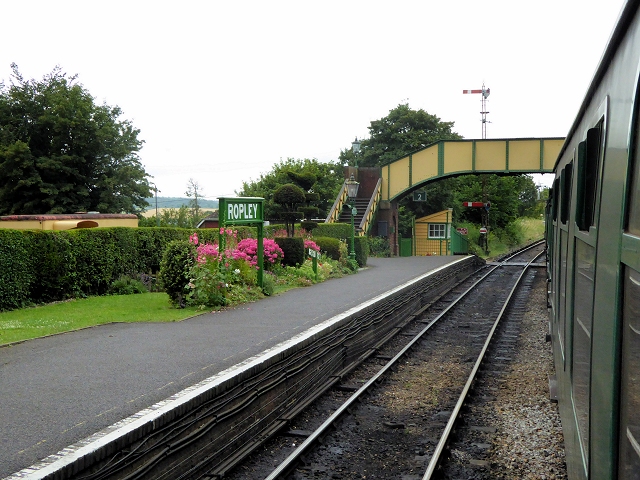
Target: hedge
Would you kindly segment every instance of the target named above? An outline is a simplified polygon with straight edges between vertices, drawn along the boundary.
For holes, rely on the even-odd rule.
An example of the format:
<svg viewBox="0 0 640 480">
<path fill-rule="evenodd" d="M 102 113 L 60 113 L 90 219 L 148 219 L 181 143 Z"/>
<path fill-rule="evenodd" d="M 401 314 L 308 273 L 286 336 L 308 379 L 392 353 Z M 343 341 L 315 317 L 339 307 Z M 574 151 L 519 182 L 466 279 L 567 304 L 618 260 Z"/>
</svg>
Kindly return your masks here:
<svg viewBox="0 0 640 480">
<path fill-rule="evenodd" d="M 67 298 L 105 294 L 112 282 L 122 275 L 134 276 L 141 273 L 155 273 L 159 271 L 163 253 L 170 242 L 178 240 L 188 240 L 194 229 L 158 228 L 135 228 L 116 227 L 112 228 L 84 229 L 61 231 L 24 231 L 0 229 L 0 311 L 15 309 L 34 304 L 63 300 Z M 218 231 L 214 229 L 198 230 L 199 241 L 212 243 L 218 239 Z M 251 229 L 235 228 L 239 237 L 252 234 Z"/>
<path fill-rule="evenodd" d="M 112 282 L 124 275 L 135 276 L 139 274 L 159 272 L 163 254 L 169 243 L 180 240 L 185 241 L 194 233 L 193 229 L 145 227 L 135 228 L 116 227 L 112 228 L 84 229 L 61 231 L 25 231 L 0 229 L 0 311 L 15 309 L 34 304 L 63 300 L 72 297 L 106 294 Z M 327 224 L 321 223 L 314 231 L 314 237 L 329 237 L 341 239 L 350 239 L 350 224 Z M 365 237 L 355 237 L 356 260 L 361 267 L 366 265 L 368 254 L 368 244 Z M 197 231 L 200 242 L 212 243 L 218 240 L 218 229 L 201 229 Z M 291 248 L 290 259 L 295 264 L 304 262 L 304 247 L 289 245 L 287 239 L 287 248 Z M 236 231 L 238 240 L 256 235 L 256 227 L 229 227 Z M 273 225 L 273 230 L 282 227 Z"/>
<path fill-rule="evenodd" d="M 304 239 L 300 237 L 276 237 L 274 240 L 278 246 L 282 249 L 284 255 L 282 261 L 281 260 L 282 265 L 295 267 L 303 264 L 305 259 Z"/>
<path fill-rule="evenodd" d="M 339 262 L 340 258 L 340 240 L 332 237 L 314 237 L 314 241 L 319 247 L 321 252 L 325 254 L 330 258 Z"/>
</svg>

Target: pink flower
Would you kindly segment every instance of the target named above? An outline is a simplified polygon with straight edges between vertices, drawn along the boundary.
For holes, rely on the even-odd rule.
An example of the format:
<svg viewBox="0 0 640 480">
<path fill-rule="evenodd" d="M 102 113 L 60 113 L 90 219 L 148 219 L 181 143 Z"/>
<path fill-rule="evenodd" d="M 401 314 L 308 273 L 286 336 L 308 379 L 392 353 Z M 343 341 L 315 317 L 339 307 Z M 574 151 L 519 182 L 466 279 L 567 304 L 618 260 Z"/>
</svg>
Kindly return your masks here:
<svg viewBox="0 0 640 480">
<path fill-rule="evenodd" d="M 316 251 L 318 252 L 320 251 L 320 247 L 312 240 L 306 239 L 304 241 L 304 246 L 305 250 L 311 249 Z"/>
</svg>

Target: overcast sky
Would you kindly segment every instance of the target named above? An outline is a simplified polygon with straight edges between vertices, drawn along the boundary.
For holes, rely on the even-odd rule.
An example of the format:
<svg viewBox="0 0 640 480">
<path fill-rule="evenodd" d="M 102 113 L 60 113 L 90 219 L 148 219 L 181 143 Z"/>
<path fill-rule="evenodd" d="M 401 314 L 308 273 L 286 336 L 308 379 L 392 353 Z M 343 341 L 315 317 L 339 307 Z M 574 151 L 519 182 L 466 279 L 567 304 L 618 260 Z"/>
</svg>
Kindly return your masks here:
<svg viewBox="0 0 640 480">
<path fill-rule="evenodd" d="M 41 78 L 58 64 L 69 74 L 79 74 L 79 81 L 98 101 L 120 106 L 146 143 L 140 153 L 142 163 L 163 196 L 183 196 L 190 178 L 197 180 L 206 198 L 233 195 L 245 181 L 255 180 L 283 158 L 315 158 L 321 161 L 337 160 L 341 150 L 349 148 L 355 137 L 367 138 L 369 122 L 384 117 L 401 102 L 456 123 L 453 130 L 467 138 L 481 138 L 480 95 L 463 95 L 461 90 L 489 87 L 487 138 L 507 138 L 564 136 L 569 130 L 624 1 L 542 0 L 535 2 L 487 0 L 299 1 L 142 1 L 0 0 L 2 23 L 0 30 L 0 78 L 8 82 L 14 61 L 25 78 Z"/>
</svg>

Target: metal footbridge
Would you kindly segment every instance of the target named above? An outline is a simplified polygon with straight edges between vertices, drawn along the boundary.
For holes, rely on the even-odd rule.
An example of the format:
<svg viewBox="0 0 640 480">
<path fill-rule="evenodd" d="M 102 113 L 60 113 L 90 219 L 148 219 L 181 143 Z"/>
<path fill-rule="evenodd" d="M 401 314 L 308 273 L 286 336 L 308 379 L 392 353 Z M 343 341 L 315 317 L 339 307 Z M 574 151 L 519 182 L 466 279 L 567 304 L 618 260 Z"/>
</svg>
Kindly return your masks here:
<svg viewBox="0 0 640 480">
<path fill-rule="evenodd" d="M 466 140 L 443 140 L 375 169 L 351 167 L 345 168 L 345 180 L 353 173 L 361 185 L 357 198 L 362 201 L 364 212 L 358 207 L 357 230 L 359 235 L 367 234 L 378 209 L 382 204 L 386 209 L 402 197 L 429 183 L 443 178 L 471 174 L 502 174 L 551 173 L 564 141 L 564 136 L 544 138 L 478 139 Z M 332 209 L 327 217 L 326 222 L 338 222 L 348 199 L 345 185 L 339 194 Z M 371 175 L 373 169 L 375 178 L 365 178 Z M 394 223 L 392 213 L 389 221 Z"/>
</svg>

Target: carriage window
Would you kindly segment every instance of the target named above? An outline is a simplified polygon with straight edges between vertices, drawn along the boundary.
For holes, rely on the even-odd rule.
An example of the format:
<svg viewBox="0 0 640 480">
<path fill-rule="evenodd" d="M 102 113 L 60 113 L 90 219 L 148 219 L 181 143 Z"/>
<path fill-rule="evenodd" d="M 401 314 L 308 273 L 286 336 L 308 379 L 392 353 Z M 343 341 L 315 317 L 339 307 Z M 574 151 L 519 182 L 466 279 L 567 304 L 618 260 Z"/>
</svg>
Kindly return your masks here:
<svg viewBox="0 0 640 480">
<path fill-rule="evenodd" d="M 573 164 L 569 163 L 563 170 L 561 176 L 561 186 L 562 190 L 561 201 L 561 209 L 560 214 L 562 223 L 567 223 L 569 216 L 569 210 L 571 194 L 571 188 L 572 174 Z"/>
<path fill-rule="evenodd" d="M 627 196 L 628 203 L 627 231 L 633 235 L 640 236 L 640 132 L 636 131 L 635 138 L 635 163 L 630 184 L 630 189 Z"/>
<path fill-rule="evenodd" d="M 588 130 L 586 140 L 580 143 L 578 149 L 577 180 L 576 222 L 580 230 L 588 231 L 590 227 L 594 225 L 597 186 L 600 161 L 603 121 L 602 119 L 596 127 Z"/>
<path fill-rule="evenodd" d="M 622 364 L 621 387 L 621 400 L 619 470 L 618 478 L 624 479 L 638 478 L 637 475 L 640 470 L 640 273 L 626 266 L 625 271 L 623 302 Z"/>
<path fill-rule="evenodd" d="M 558 197 L 560 192 L 559 189 L 559 181 L 557 178 L 554 182 L 552 189 L 553 196 L 551 197 L 552 199 L 552 209 L 553 221 L 557 221 L 558 205 Z"/>
</svg>

